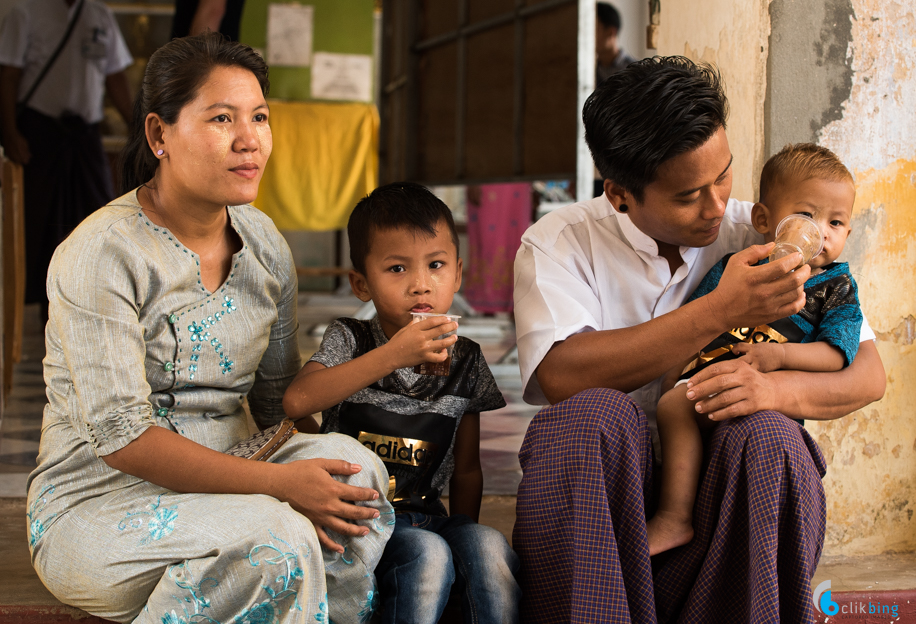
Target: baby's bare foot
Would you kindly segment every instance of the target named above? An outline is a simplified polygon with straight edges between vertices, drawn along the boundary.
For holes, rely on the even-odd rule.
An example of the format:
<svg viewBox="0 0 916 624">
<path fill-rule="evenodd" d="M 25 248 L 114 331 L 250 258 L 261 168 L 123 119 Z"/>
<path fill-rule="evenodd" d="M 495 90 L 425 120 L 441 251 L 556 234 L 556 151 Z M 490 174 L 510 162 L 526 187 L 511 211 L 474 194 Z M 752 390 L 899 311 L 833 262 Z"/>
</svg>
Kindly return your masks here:
<svg viewBox="0 0 916 624">
<path fill-rule="evenodd" d="M 650 556 L 654 555 L 688 543 L 692 540 L 694 533 L 693 527 L 689 521 L 664 512 L 659 512 L 647 522 L 647 531 Z"/>
</svg>

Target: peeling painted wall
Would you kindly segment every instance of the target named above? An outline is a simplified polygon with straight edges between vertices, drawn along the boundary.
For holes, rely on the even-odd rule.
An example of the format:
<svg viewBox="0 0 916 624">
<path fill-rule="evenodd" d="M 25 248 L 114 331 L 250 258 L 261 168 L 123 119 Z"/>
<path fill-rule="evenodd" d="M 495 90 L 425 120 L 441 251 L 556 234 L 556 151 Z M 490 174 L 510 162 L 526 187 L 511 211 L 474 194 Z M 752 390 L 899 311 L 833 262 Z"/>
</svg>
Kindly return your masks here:
<svg viewBox="0 0 916 624">
<path fill-rule="evenodd" d="M 766 157 L 775 154 L 787 143 L 816 142 L 818 131 L 831 121 L 842 118 L 843 103 L 848 99 L 852 83 L 848 52 L 852 37 L 851 15 L 853 11 L 850 0 L 772 0 L 769 7 L 771 30 L 769 54 L 767 64 L 766 105 Z"/>
<path fill-rule="evenodd" d="M 769 22 L 765 0 L 662 0 L 658 55 L 683 55 L 693 59 L 717 64 L 723 77 L 730 106 L 727 134 L 734 159 L 732 197 L 751 201 L 756 199 L 760 171 L 764 161 L 764 123 L 763 104 L 765 96 Z"/>
<path fill-rule="evenodd" d="M 660 54 L 678 53 L 719 64 L 725 76 L 732 110 L 728 133 L 736 159 L 735 198 L 750 198 L 763 160 L 788 142 L 814 141 L 835 151 L 857 177 L 857 196 L 851 234 L 842 258 L 849 262 L 859 284 L 862 307 L 877 336 L 877 345 L 888 375 L 886 398 L 840 420 L 806 425 L 823 450 L 829 466 L 824 483 L 828 501 L 828 523 L 824 555 L 857 555 L 916 550 L 916 321 L 916 4 L 911 0 L 753 0 L 730 3 L 722 0 L 665 0 L 663 6 Z"/>
<path fill-rule="evenodd" d="M 916 550 L 916 372 L 916 274 L 916 109 L 916 5 L 910 0 L 851 0 L 851 38 L 846 52 L 851 78 L 850 89 L 839 116 L 829 121 L 817 133 L 818 142 L 836 152 L 857 176 L 857 197 L 853 228 L 845 256 L 855 271 L 864 311 L 878 337 L 877 343 L 888 375 L 888 389 L 884 400 L 845 419 L 809 427 L 831 462 L 825 484 L 828 494 L 828 529 L 826 550 L 834 555 Z"/>
</svg>

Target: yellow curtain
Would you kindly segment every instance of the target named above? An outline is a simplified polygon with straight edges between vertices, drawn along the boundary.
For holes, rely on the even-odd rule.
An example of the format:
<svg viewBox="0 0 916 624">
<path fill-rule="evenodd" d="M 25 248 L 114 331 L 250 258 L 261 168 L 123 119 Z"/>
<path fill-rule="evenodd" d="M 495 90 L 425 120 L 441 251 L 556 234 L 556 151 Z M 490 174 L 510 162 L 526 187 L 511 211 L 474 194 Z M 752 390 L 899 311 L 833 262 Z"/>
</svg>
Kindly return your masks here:
<svg viewBox="0 0 916 624">
<path fill-rule="evenodd" d="M 378 179 L 378 140 L 379 118 L 374 104 L 347 103 L 287 102 L 270 100 L 270 122 L 273 138 L 273 151 L 264 172 L 255 205 L 272 218 L 280 230 L 326 231 L 345 228 L 350 213 L 357 201 L 377 187 Z"/>
</svg>

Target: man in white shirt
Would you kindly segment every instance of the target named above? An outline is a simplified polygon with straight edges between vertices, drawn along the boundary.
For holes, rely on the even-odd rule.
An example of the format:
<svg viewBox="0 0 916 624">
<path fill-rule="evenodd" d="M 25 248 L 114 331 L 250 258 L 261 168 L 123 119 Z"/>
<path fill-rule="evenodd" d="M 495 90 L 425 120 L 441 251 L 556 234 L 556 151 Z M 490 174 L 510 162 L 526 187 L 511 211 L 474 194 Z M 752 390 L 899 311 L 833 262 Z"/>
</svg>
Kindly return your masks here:
<svg viewBox="0 0 916 624">
<path fill-rule="evenodd" d="M 659 394 L 659 377 L 721 333 L 734 327 L 751 327 L 796 313 L 805 304 L 803 285 L 811 270 L 806 266 L 793 272 L 798 256 L 754 267 L 769 251 L 750 225 L 750 203 L 730 200 L 732 158 L 725 132 L 728 105 L 716 71 L 680 57 L 655 58 L 635 63 L 611 77 L 588 99 L 583 112 L 587 140 L 604 182 L 604 196 L 553 212 L 526 231 L 516 259 L 515 309 L 524 395 L 528 403 L 553 403 L 531 422 L 520 454 L 524 475 L 519 491 L 513 545 L 522 559 L 523 621 L 697 621 L 801 622 L 813 619 L 810 582 L 820 554 L 825 528 L 822 455 L 797 419 L 831 419 L 843 416 L 883 396 L 885 375 L 869 327 L 864 323 L 859 356 L 849 368 L 830 374 L 783 371 L 761 374 L 740 359 L 709 367 L 693 379 L 698 411 L 722 422 L 706 444 L 709 461 L 696 503 L 694 541 L 649 562 L 644 519 L 654 503 L 650 428 Z M 736 252 L 714 293 L 684 304 L 709 268 L 725 254 Z"/>
<path fill-rule="evenodd" d="M 45 281 L 48 264 L 55 248 L 86 215 L 113 199 L 114 193 L 108 161 L 102 148 L 98 125 L 103 118 L 103 100 L 106 90 L 119 113 L 128 123 L 131 117 L 132 100 L 125 70 L 133 62 L 111 10 L 99 0 L 23 0 L 10 11 L 0 27 L 0 134 L 6 154 L 12 160 L 24 165 L 25 191 L 27 271 L 26 301 L 46 304 Z M 59 55 L 39 83 L 39 77 L 63 38 L 72 20 L 73 29 Z M 26 107 L 17 114 L 17 108 L 31 91 Z"/>
</svg>

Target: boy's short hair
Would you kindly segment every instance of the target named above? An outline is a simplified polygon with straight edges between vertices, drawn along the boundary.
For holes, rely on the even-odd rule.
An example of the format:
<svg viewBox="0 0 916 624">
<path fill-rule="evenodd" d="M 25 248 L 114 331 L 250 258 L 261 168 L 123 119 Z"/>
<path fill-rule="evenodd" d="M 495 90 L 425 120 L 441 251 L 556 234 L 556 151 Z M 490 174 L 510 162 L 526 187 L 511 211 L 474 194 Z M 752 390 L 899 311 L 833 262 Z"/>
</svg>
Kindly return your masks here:
<svg viewBox="0 0 916 624">
<path fill-rule="evenodd" d="M 350 259 L 355 270 L 363 274 L 366 272 L 365 261 L 369 253 L 371 236 L 375 231 L 403 228 L 432 237 L 436 235 L 436 228 L 442 220 L 446 223 L 457 253 L 459 248 L 458 235 L 451 211 L 445 203 L 424 186 L 409 182 L 397 182 L 379 187 L 358 202 L 349 218 L 347 229 L 350 248 Z"/>
<path fill-rule="evenodd" d="M 760 180 L 760 203 L 767 204 L 769 194 L 779 187 L 792 183 L 798 183 L 810 179 L 820 179 L 832 181 L 840 181 L 847 180 L 854 185 L 854 178 L 849 170 L 830 149 L 811 143 L 801 143 L 797 144 L 787 144 L 783 149 L 768 160 L 762 170 Z"/>
<path fill-rule="evenodd" d="M 684 56 L 650 57 L 633 63 L 606 79 L 588 98 L 583 108 L 586 141 L 602 179 L 610 179 L 625 189 L 641 202 L 645 187 L 655 181 L 659 167 L 669 159 L 700 147 L 727 123 L 728 105 L 720 75 L 714 66 L 695 63 Z"/>
</svg>

